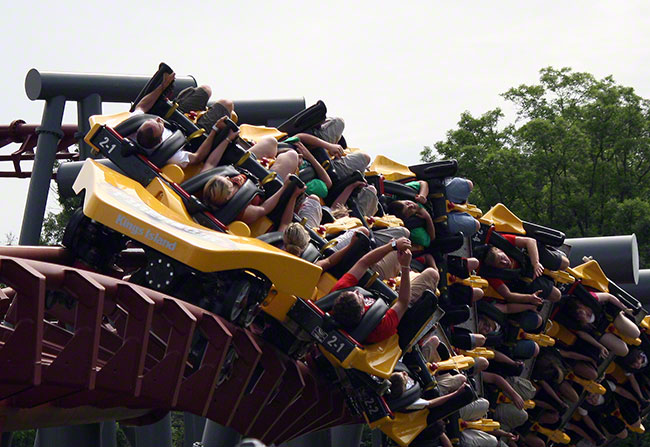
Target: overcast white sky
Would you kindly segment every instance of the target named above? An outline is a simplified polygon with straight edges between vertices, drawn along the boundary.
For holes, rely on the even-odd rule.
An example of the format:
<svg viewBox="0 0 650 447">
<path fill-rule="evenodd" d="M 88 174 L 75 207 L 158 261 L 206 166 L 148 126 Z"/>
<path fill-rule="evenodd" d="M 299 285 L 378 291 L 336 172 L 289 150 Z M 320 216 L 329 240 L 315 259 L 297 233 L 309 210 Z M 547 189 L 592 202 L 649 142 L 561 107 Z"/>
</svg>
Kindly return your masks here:
<svg viewBox="0 0 650 447">
<path fill-rule="evenodd" d="M 650 32 L 650 3 L 642 1 L 435 1 L 386 2 L 376 1 L 277 1 L 146 2 L 115 0 L 101 3 L 64 0 L 57 2 L 34 1 L 14 3 L 0 15 L 4 55 L 3 94 L 0 123 L 5 125 L 18 118 L 39 124 L 44 103 L 27 100 L 23 83 L 28 70 L 141 74 L 152 74 L 160 61 L 167 61 L 179 75 L 191 74 L 201 83 L 211 84 L 215 96 L 236 99 L 305 97 L 308 105 L 322 98 L 331 113 L 345 118 L 347 142 L 374 155 L 383 154 L 407 164 L 416 163 L 422 147 L 443 139 L 465 109 L 477 115 L 504 104 L 499 94 L 516 85 L 537 82 L 539 69 L 548 65 L 589 72 L 600 78 L 610 74 L 621 84 L 634 87 L 639 95 L 650 99 Z M 0 179 L 0 206 L 6 218 L 0 220 L 0 242 L 9 231 L 19 235 L 29 179 Z M 76 123 L 76 104 L 68 103 L 64 123 Z M 125 106 L 105 105 L 104 112 L 118 112 Z M 16 150 L 16 144 L 0 149 L 3 154 Z"/>
</svg>

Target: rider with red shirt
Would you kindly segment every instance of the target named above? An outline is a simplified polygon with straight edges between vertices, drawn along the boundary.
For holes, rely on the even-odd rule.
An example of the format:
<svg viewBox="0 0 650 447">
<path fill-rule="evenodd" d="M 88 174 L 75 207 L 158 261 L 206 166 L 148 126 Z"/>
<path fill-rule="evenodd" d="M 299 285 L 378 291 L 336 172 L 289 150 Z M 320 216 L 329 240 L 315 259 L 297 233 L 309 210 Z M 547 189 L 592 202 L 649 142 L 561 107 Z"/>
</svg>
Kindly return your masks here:
<svg viewBox="0 0 650 447">
<path fill-rule="evenodd" d="M 401 280 L 398 298 L 384 316 L 382 320 L 364 341 L 366 343 L 377 343 L 388 338 L 396 333 L 399 322 L 407 310 L 411 296 L 410 271 L 411 254 L 410 250 L 411 244 L 408 238 L 402 237 L 367 253 L 345 274 L 339 280 L 334 286 L 332 291 L 356 286 L 359 280 L 370 267 L 394 250 L 398 250 L 398 260 L 401 266 Z M 340 293 L 330 313 L 334 319 L 347 329 L 352 329 L 359 324 L 364 313 L 375 301 L 370 298 L 366 298 L 357 290 L 351 290 Z"/>
</svg>

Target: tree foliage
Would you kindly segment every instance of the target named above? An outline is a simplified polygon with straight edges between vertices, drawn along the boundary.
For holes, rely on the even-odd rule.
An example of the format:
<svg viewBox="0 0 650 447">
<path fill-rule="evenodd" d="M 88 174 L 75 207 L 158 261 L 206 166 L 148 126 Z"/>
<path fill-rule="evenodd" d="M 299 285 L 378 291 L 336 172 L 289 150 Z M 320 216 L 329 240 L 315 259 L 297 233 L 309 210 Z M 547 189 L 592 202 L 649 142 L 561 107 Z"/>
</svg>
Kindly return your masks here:
<svg viewBox="0 0 650 447">
<path fill-rule="evenodd" d="M 540 71 L 539 84 L 517 86 L 501 95 L 516 108 L 516 122 L 503 124 L 504 115 L 498 107 L 476 118 L 468 112 L 462 113 L 457 128 L 447 132 L 446 140 L 437 142 L 433 148 L 425 147 L 421 154 L 423 162 L 439 158 L 456 158 L 459 163 L 459 173 L 471 179 L 475 185 L 472 201 L 485 211 L 500 201 L 521 218 L 565 231 L 570 238 L 635 233 L 639 242 L 642 260 L 647 261 L 650 237 L 650 101 L 635 94 L 634 89 L 616 84 L 611 75 L 599 80 L 590 74 L 575 72 L 568 68 L 557 69 L 548 66 Z"/>
<path fill-rule="evenodd" d="M 62 210 L 58 213 L 48 212 L 47 216 L 44 219 L 39 242 L 40 245 L 57 245 L 61 244 L 66 226 L 75 209 L 81 205 L 82 201 L 80 196 L 69 198 L 62 198 L 58 195 L 58 201 L 62 208 Z"/>
</svg>

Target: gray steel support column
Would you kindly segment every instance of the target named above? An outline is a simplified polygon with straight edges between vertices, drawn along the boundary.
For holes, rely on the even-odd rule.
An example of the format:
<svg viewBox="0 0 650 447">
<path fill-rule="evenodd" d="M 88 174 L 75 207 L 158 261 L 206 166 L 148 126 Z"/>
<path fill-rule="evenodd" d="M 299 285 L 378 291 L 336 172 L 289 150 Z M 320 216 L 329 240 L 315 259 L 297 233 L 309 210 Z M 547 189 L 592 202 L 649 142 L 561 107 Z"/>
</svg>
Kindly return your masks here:
<svg viewBox="0 0 650 447">
<path fill-rule="evenodd" d="M 184 447 L 193 447 L 193 443 L 197 441 L 201 441 L 203 437 L 204 429 L 206 424 L 207 418 L 197 416 L 186 412 L 184 415 Z"/>
<path fill-rule="evenodd" d="M 117 429 L 115 421 L 108 421 L 100 423 L 101 439 L 101 447 L 116 447 L 117 443 Z"/>
<path fill-rule="evenodd" d="M 67 447 L 71 446 L 80 447 L 92 447 L 101 445 L 101 439 L 100 424 L 87 424 L 71 427 L 42 428 L 37 430 L 37 436 L 35 442 L 34 447 Z"/>
<path fill-rule="evenodd" d="M 330 429 L 325 429 L 319 431 L 306 434 L 290 441 L 284 444 L 284 446 L 291 447 L 331 447 L 332 445 L 348 447 L 348 444 L 342 443 L 333 443 L 334 439 L 331 435 Z M 350 447 L 354 447 L 351 443 Z"/>
<path fill-rule="evenodd" d="M 171 417 L 171 413 L 167 413 L 167 415 L 159 421 L 153 424 L 137 427 L 134 428 L 135 436 L 135 445 L 131 447 L 172 447 Z"/>
<path fill-rule="evenodd" d="M 638 282 L 639 268 L 639 264 L 638 247 L 636 237 L 633 233 L 632 235 L 566 239 L 565 244 L 571 246 L 569 257 L 570 263 L 572 267 L 583 263 L 582 256 L 591 256 L 598 262 L 608 278 L 617 283 L 635 284 Z"/>
<path fill-rule="evenodd" d="M 278 126 L 287 119 L 304 109 L 305 109 L 305 99 L 304 98 L 286 99 L 258 100 L 234 100 L 235 111 L 239 118 L 239 124 L 243 123 L 257 125 L 264 125 L 274 127 Z M 211 100 L 210 104 L 215 103 Z"/>
<path fill-rule="evenodd" d="M 121 427 L 120 427 L 125 435 L 130 446 L 131 447 L 136 447 L 136 440 L 135 427 L 122 425 Z"/>
<path fill-rule="evenodd" d="M 11 444 L 13 436 L 13 432 L 3 432 L 0 437 L 0 447 L 11 447 Z"/>
<path fill-rule="evenodd" d="M 104 102 L 118 102 L 131 103 L 149 80 L 151 76 L 143 75 L 89 74 L 85 73 L 40 72 L 36 69 L 31 69 L 27 74 L 25 80 L 25 91 L 28 98 L 32 100 L 48 100 L 58 95 L 63 95 L 70 101 L 80 101 L 92 94 L 99 94 Z M 196 87 L 196 80 L 190 76 L 181 76 L 177 75 L 174 82 L 174 93 L 176 94 L 187 87 Z"/>
<path fill-rule="evenodd" d="M 349 425 L 343 425 L 331 428 L 330 430 L 331 442 L 332 446 L 359 447 L 361 443 L 362 434 L 363 432 L 364 424 L 351 424 Z"/>
<path fill-rule="evenodd" d="M 206 422 L 203 434 L 202 441 L 204 447 L 234 447 L 239 443 L 242 437 L 236 430 L 226 427 L 208 419 Z"/>
<path fill-rule="evenodd" d="M 382 432 L 378 429 L 375 429 L 371 431 L 372 447 L 382 447 L 383 440 L 383 436 Z"/>
<path fill-rule="evenodd" d="M 632 295 L 637 299 L 643 304 L 646 305 L 650 304 L 650 269 L 643 269 L 639 271 L 638 284 L 619 284 L 620 287 Z"/>
<path fill-rule="evenodd" d="M 66 99 L 62 96 L 57 96 L 46 101 L 41 124 L 37 131 L 38 137 L 32 174 L 30 181 L 19 241 L 20 245 L 37 245 L 39 240 L 42 226 L 57 147 L 59 141 L 63 135 L 61 128 L 63 113 Z"/>
<path fill-rule="evenodd" d="M 91 149 L 89 145 L 83 141 L 83 139 L 90 129 L 89 121 L 89 117 L 93 115 L 98 115 L 102 114 L 102 100 L 99 94 L 94 93 L 88 96 L 82 100 L 77 102 L 78 126 L 78 131 L 76 135 L 79 141 L 79 147 L 80 159 L 83 160 L 91 156 Z"/>
</svg>

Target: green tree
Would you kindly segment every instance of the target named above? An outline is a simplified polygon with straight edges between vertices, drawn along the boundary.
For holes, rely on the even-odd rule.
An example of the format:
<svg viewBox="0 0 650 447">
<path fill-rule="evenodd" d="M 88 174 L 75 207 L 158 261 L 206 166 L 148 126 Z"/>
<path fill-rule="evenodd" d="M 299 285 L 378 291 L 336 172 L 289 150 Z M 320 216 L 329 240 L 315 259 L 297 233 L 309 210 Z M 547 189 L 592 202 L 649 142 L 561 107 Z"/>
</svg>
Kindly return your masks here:
<svg viewBox="0 0 650 447">
<path fill-rule="evenodd" d="M 61 244 L 67 223 L 75 210 L 77 208 L 81 205 L 82 201 L 80 196 L 71 198 L 62 198 L 58 195 L 58 201 L 62 208 L 60 212 L 56 213 L 48 212 L 47 216 L 44 219 L 39 242 L 40 245 L 57 245 Z"/>
<path fill-rule="evenodd" d="M 609 76 L 599 80 L 587 73 L 574 72 L 569 68 L 557 69 L 549 67 L 540 70 L 540 84 L 517 86 L 501 95 L 516 108 L 516 123 L 502 123 L 504 116 L 500 109 L 489 110 L 478 118 L 466 112 L 461 115 L 457 128 L 447 132 L 446 140 L 437 142 L 433 148 L 425 147 L 421 154 L 423 161 L 439 158 L 456 158 L 459 163 L 459 173 L 473 180 L 476 186 L 471 200 L 485 211 L 500 201 L 521 218 L 562 230 L 570 237 L 582 237 L 636 233 L 639 242 L 642 262 L 648 261 L 650 239 L 650 102 L 635 94 L 633 88 L 620 86 Z"/>
</svg>

